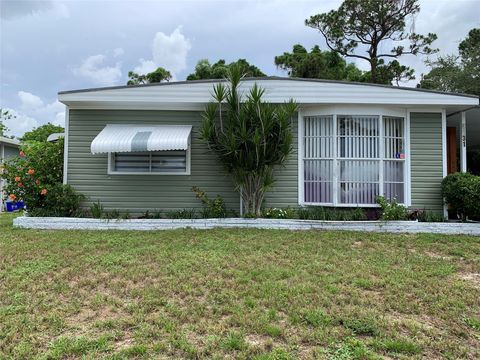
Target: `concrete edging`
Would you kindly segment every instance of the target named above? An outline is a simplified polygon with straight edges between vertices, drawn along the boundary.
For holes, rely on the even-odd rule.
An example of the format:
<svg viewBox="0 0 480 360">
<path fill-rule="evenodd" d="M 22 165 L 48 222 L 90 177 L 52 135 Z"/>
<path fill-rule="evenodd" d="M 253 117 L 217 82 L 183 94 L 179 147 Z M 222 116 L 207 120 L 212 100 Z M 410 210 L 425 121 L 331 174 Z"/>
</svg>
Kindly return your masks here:
<svg viewBox="0 0 480 360">
<path fill-rule="evenodd" d="M 464 223 L 424 223 L 413 221 L 330 221 L 283 219 L 254 219 L 236 218 L 214 219 L 144 219 L 112 220 L 85 218 L 39 217 L 27 217 L 23 216 L 13 219 L 13 226 L 17 228 L 33 229 L 96 230 L 168 230 L 186 228 L 201 229 L 224 228 L 246 228 L 300 230 L 338 230 L 372 232 L 403 233 L 422 233 L 480 235 L 480 224 Z"/>
</svg>

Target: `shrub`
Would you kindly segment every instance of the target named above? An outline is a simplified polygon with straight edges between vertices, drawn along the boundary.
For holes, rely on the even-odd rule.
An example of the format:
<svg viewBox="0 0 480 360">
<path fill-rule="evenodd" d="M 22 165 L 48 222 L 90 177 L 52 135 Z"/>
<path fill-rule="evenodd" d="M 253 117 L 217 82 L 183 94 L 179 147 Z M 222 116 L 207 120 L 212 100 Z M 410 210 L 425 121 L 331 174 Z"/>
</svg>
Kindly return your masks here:
<svg viewBox="0 0 480 360">
<path fill-rule="evenodd" d="M 46 208 L 51 208 L 53 200 L 48 200 L 46 195 L 51 191 L 55 191 L 59 192 L 66 191 L 71 195 L 73 190 L 69 189 L 53 188 L 54 185 L 61 184 L 63 179 L 63 138 L 55 143 L 39 142 L 31 142 L 21 147 L 20 156 L 7 160 L 3 166 L 4 169 L 1 176 L 5 180 L 7 184 L 4 189 L 5 193 L 12 200 L 23 200 L 27 209 L 34 214 L 36 209 L 45 209 L 38 212 L 45 211 Z M 50 199 L 56 198 L 54 196 L 49 196 Z"/>
<path fill-rule="evenodd" d="M 103 219 L 111 220 L 120 219 L 121 217 L 120 211 L 116 209 L 112 209 L 114 210 L 107 211 L 103 211 L 101 217 Z"/>
<path fill-rule="evenodd" d="M 305 207 L 297 209 L 298 218 L 308 220 L 318 220 L 341 221 L 361 221 L 367 219 L 365 211 L 361 208 L 347 209 L 340 209 L 324 207 L 311 206 Z"/>
<path fill-rule="evenodd" d="M 90 207 L 90 212 L 92 217 L 95 218 L 102 218 L 104 217 L 104 213 L 105 211 L 103 205 L 99 202 L 101 201 L 97 201 L 97 202 L 92 204 Z"/>
<path fill-rule="evenodd" d="M 160 219 L 161 217 L 161 211 L 159 210 L 155 210 L 152 212 L 151 213 L 148 209 L 143 215 L 138 218 L 143 219 Z"/>
<path fill-rule="evenodd" d="M 46 186 L 47 192 L 42 202 L 41 206 L 30 208 L 28 212 L 30 216 L 55 216 L 66 217 L 75 216 L 79 210 L 80 204 L 84 199 L 84 196 L 76 192 L 70 185 L 58 184 Z"/>
<path fill-rule="evenodd" d="M 441 214 L 426 210 L 422 210 L 416 209 L 411 211 L 409 216 L 411 220 L 417 220 L 420 222 L 444 222 L 445 220 L 444 216 Z"/>
<path fill-rule="evenodd" d="M 166 214 L 167 218 L 172 219 L 191 219 L 195 218 L 196 213 L 196 209 L 181 209 L 183 210 L 178 210 L 168 211 Z"/>
<path fill-rule="evenodd" d="M 409 216 L 408 215 L 408 209 L 402 205 L 397 203 L 396 198 L 389 201 L 383 196 L 378 196 L 376 199 L 377 204 L 379 204 L 381 208 L 381 220 L 408 220 Z"/>
<path fill-rule="evenodd" d="M 445 199 L 445 202 L 450 205 L 451 209 L 464 221 L 468 218 L 473 219 L 480 219 L 480 176 L 476 176 L 469 173 L 455 173 L 449 175 L 442 180 L 442 195 Z"/>
<path fill-rule="evenodd" d="M 281 219 L 291 219 L 296 218 L 296 210 L 292 208 L 288 207 L 286 208 L 268 208 L 263 210 L 262 213 L 262 217 L 266 218 Z"/>
<path fill-rule="evenodd" d="M 191 188 L 195 194 L 196 198 L 200 200 L 203 204 L 204 208 L 202 212 L 202 218 L 225 218 L 227 215 L 228 211 L 227 211 L 224 199 L 218 194 L 214 200 L 210 199 L 206 194 L 206 193 L 199 188 L 195 186 Z"/>
</svg>

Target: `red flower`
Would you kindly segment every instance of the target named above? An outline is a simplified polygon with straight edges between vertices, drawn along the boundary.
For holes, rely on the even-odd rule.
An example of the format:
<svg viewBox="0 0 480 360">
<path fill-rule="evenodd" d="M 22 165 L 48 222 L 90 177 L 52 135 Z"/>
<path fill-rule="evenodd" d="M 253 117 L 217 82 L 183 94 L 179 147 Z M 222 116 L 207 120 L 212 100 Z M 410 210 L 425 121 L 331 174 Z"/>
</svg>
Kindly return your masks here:
<svg viewBox="0 0 480 360">
<path fill-rule="evenodd" d="M 13 201 L 17 198 L 16 195 L 12 194 L 11 195 L 10 193 L 9 198 Z"/>
<path fill-rule="evenodd" d="M 22 151 L 20 151 L 19 154 L 20 157 L 25 157 L 25 153 Z"/>
<path fill-rule="evenodd" d="M 35 170 L 33 169 L 29 169 L 27 173 L 30 175 L 33 175 L 35 172 Z"/>
<path fill-rule="evenodd" d="M 23 183 L 19 182 L 21 183 L 18 183 L 18 187 L 24 187 Z"/>
<path fill-rule="evenodd" d="M 18 176 L 15 177 L 15 182 L 18 182 L 22 179 Z"/>
<path fill-rule="evenodd" d="M 47 193 L 47 188 L 46 190 L 45 188 L 41 190 L 40 194 L 42 195 L 46 195 Z"/>
</svg>

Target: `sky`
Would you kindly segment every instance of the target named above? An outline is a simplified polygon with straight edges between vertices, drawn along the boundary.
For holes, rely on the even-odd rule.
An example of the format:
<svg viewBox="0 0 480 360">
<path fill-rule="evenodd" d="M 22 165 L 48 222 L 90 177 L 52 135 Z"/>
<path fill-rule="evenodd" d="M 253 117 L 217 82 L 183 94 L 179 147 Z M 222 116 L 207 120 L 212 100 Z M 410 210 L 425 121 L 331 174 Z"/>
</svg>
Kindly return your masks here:
<svg viewBox="0 0 480 360">
<path fill-rule="evenodd" d="M 9 110 L 17 117 L 6 122 L 11 135 L 21 136 L 24 132 L 48 122 L 64 125 L 65 106 L 57 101 L 57 92 L 65 90 L 126 84 L 130 69 L 143 74 L 161 66 L 169 70 L 175 80 L 184 80 L 193 70 L 197 61 L 205 58 L 213 62 L 223 58 L 228 62 L 244 57 L 268 75 L 286 76 L 285 72 L 275 67 L 274 57 L 292 49 L 293 44 L 299 43 L 309 49 L 317 44 L 325 51 L 326 45 L 318 31 L 305 26 L 303 21 L 312 15 L 338 8 L 342 0 L 257 0 L 219 0 L 215 1 L 199 0 L 154 1 L 78 0 L 63 1 L 43 0 L 26 1 L 20 0 L 0 0 L 0 107 Z M 480 0 L 420 0 L 421 11 L 414 20 L 414 31 L 424 34 L 432 31 L 439 36 L 434 44 L 442 55 L 456 53 L 458 45 L 471 28 L 480 26 Z M 425 70 L 425 57 L 405 56 L 399 61 L 416 69 L 417 80 Z M 363 69 L 367 69 L 367 64 L 359 60 L 356 64 Z M 416 81 L 405 85 L 415 86 Z"/>
</svg>

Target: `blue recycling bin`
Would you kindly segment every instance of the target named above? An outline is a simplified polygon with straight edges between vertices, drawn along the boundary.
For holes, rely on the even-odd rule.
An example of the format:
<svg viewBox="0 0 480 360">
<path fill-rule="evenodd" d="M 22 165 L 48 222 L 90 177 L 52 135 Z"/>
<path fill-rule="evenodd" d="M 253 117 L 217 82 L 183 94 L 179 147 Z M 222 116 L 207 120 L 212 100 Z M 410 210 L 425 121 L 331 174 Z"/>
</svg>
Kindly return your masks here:
<svg viewBox="0 0 480 360">
<path fill-rule="evenodd" d="M 25 209 L 24 208 L 24 202 L 22 201 L 18 201 L 14 202 L 10 201 L 8 201 L 5 203 L 6 207 L 6 211 L 9 212 L 14 212 Z"/>
</svg>

